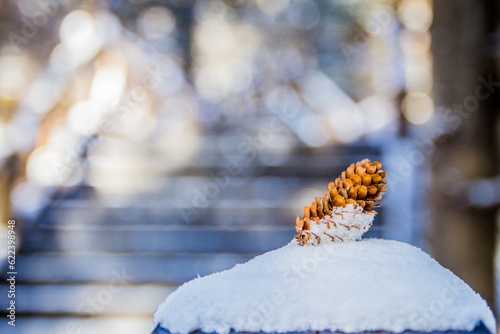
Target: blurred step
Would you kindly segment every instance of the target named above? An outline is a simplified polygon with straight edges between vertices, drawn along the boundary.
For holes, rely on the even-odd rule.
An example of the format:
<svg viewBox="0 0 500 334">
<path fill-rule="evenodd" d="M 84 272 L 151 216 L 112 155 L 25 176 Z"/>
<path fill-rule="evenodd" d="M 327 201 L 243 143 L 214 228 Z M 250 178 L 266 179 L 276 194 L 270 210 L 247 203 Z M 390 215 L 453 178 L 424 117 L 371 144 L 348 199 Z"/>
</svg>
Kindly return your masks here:
<svg viewBox="0 0 500 334">
<path fill-rule="evenodd" d="M 339 159 L 334 157 L 298 156 L 292 156 L 283 161 L 278 164 L 269 164 L 261 163 L 257 164 L 252 162 L 240 164 L 237 174 L 243 176 L 266 177 L 301 178 L 335 178 L 352 163 L 366 158 L 366 156 L 356 156 L 349 160 Z M 145 161 L 138 160 L 136 163 L 127 161 L 127 169 L 134 170 L 141 170 L 142 175 L 160 175 L 165 174 L 171 177 L 179 177 L 207 176 L 211 173 L 226 169 L 229 164 L 228 160 L 221 157 L 211 157 L 215 161 L 195 162 L 191 161 L 187 164 L 181 167 L 174 164 L 167 158 L 152 158 Z M 107 169 L 114 168 L 109 166 L 96 156 L 88 160 L 93 167 L 93 170 L 97 171 L 101 168 Z M 309 168 L 303 168 L 306 163 Z"/>
<path fill-rule="evenodd" d="M 91 316 L 100 315 L 136 315 L 151 316 L 159 305 L 170 293 L 176 289 L 178 285 L 139 285 L 123 284 L 119 282 L 108 282 L 110 283 L 87 284 L 62 284 L 58 285 L 50 284 L 16 284 L 16 313 L 21 314 L 37 314 L 52 315 L 65 314 L 82 316 L 87 315 Z M 9 306 L 7 298 L 0 298 L 0 307 L 3 311 Z M 0 285 L 0 292 L 1 296 L 7 296 L 8 285 Z"/>
<path fill-rule="evenodd" d="M 227 253 L 260 254 L 283 246 L 292 240 L 295 233 L 294 226 L 290 223 L 288 227 L 259 226 L 242 228 L 195 226 L 108 226 L 104 227 L 94 226 L 47 228 L 38 228 L 36 233 L 30 233 L 24 238 L 22 253 L 39 252 L 90 253 L 140 253 L 144 254 L 189 253 Z"/>
<path fill-rule="evenodd" d="M 185 226 L 108 226 L 102 227 L 94 226 L 47 228 L 38 228 L 36 233 L 30 233 L 25 237 L 22 250 L 23 254 L 37 252 L 66 253 L 125 253 L 158 254 L 190 253 L 195 254 L 224 253 L 261 254 L 281 247 L 291 241 L 295 234 L 293 223 L 288 226 L 279 227 L 269 226 L 258 226 L 241 228 L 231 227 Z M 365 234 L 365 238 L 382 236 L 382 226 L 374 226 Z"/>
<path fill-rule="evenodd" d="M 192 152 L 192 156 L 177 159 L 173 152 L 166 152 L 163 146 L 135 146 L 120 140 L 107 138 L 102 144 L 107 149 L 99 150 L 99 143 L 89 155 L 88 159 L 93 171 L 99 173 L 99 170 L 115 170 L 119 172 L 135 171 L 143 175 L 194 176 L 204 175 L 208 176 L 210 172 L 226 168 L 229 162 L 237 162 L 241 170 L 237 175 L 252 176 L 306 177 L 336 177 L 338 173 L 352 163 L 367 158 L 378 160 L 381 154 L 380 150 L 371 146 L 363 145 L 335 146 L 316 148 L 308 147 L 292 141 L 284 147 L 274 147 L 270 145 L 258 146 L 250 140 L 253 136 L 245 135 L 219 135 L 221 136 L 200 138 L 199 147 Z M 242 150 L 241 144 L 246 144 Z"/>
<path fill-rule="evenodd" d="M 16 324 L 15 328 L 8 325 L 7 321 L 0 321 L 0 333 L 31 334 L 47 334 L 78 333 L 85 334 L 89 333 L 96 334 L 108 334 L 112 333 L 125 334 L 151 333 L 154 329 L 153 321 L 151 314 L 147 317 L 134 317 L 129 315 L 113 317 L 93 317 L 89 318 L 69 317 L 52 317 L 30 316 L 25 316 L 21 314 L 16 314 Z"/>
<path fill-rule="evenodd" d="M 178 225 L 251 226 L 259 225 L 280 226 L 290 226 L 304 204 L 295 203 L 290 200 L 220 200 L 206 201 L 202 199 L 197 199 L 189 203 L 178 201 L 138 201 L 129 206 L 111 206 L 92 200 L 65 200 L 55 202 L 49 210 L 41 223 L 45 225 L 77 226 L 100 225 L 122 225 L 126 224 L 135 225 Z M 322 190 L 318 192 L 312 191 L 316 196 L 322 193 Z M 383 207 L 377 212 L 382 213 Z M 383 222 L 379 217 L 378 221 Z"/>
<path fill-rule="evenodd" d="M 46 216 L 44 222 L 53 225 L 81 225 L 104 224 L 119 225 L 128 224 L 177 225 L 248 225 L 261 224 L 278 225 L 288 218 L 296 216 L 296 208 L 291 206 L 289 201 L 241 201 L 237 200 L 217 201 L 212 203 L 201 200 L 190 205 L 180 202 L 158 202 L 137 202 L 130 206 L 121 206 L 113 207 L 94 201 L 73 200 L 56 202 Z"/>
<path fill-rule="evenodd" d="M 162 177 L 139 178 L 127 181 L 130 186 L 134 188 L 142 186 L 148 189 L 152 189 L 151 193 L 140 193 L 135 195 L 139 201 L 143 200 L 156 201 L 178 201 L 183 198 L 194 197 L 200 193 L 206 196 L 213 190 L 213 187 L 217 187 L 217 195 L 215 196 L 217 200 L 224 200 L 240 198 L 246 200 L 289 200 L 291 195 L 301 191 L 307 187 L 317 187 L 321 189 L 326 188 L 325 184 L 330 179 L 312 178 L 307 179 L 293 178 L 284 179 L 276 177 L 254 177 L 232 176 L 227 172 L 217 171 L 204 176 Z M 87 180 L 81 188 L 84 195 L 96 191 L 91 184 Z M 109 203 L 113 203 L 113 197 L 111 193 L 105 197 Z M 119 198 L 119 194 L 115 197 Z"/>
<path fill-rule="evenodd" d="M 41 253 L 37 254 L 21 254 L 16 257 L 17 283 L 49 283 L 110 282 L 114 282 L 121 277 L 126 283 L 148 283 L 179 284 L 199 276 L 203 276 L 231 268 L 236 264 L 245 262 L 253 257 L 249 255 L 229 254 L 165 255 L 126 255 L 92 254 L 85 255 Z"/>
<path fill-rule="evenodd" d="M 262 156 L 280 154 L 292 161 L 299 161 L 303 158 L 312 159 L 320 159 L 317 161 L 334 161 L 334 165 L 338 163 L 351 163 L 365 158 L 376 159 L 382 154 L 380 148 L 364 144 L 340 145 L 316 147 L 308 146 L 290 136 L 286 144 L 277 146 L 272 142 L 265 145 L 260 144 L 251 133 L 233 134 L 219 133 L 215 136 L 208 136 L 200 137 L 195 145 L 196 154 L 188 160 L 188 165 L 199 166 L 216 166 L 230 158 L 244 160 L 255 165 L 261 163 Z M 95 142 L 89 158 L 104 156 L 99 151 L 99 147 L 109 145 L 117 152 L 123 152 L 132 157 L 137 156 L 164 159 L 164 163 L 168 166 L 175 163 L 170 151 L 166 152 L 163 143 L 151 141 L 139 144 L 129 142 L 120 138 L 106 138 L 105 141 Z M 254 132 L 258 133 L 262 128 L 258 127 Z"/>
</svg>

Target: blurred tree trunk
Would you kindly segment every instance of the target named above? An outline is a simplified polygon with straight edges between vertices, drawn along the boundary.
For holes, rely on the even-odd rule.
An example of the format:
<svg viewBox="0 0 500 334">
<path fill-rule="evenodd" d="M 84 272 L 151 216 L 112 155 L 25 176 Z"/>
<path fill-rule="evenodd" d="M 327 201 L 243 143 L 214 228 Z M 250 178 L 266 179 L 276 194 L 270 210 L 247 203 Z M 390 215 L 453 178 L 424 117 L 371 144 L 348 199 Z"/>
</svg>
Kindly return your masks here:
<svg viewBox="0 0 500 334">
<path fill-rule="evenodd" d="M 434 255 L 439 262 L 463 279 L 486 299 L 491 307 L 494 307 L 494 278 L 495 210 L 491 208 L 479 208 L 468 204 L 467 188 L 459 185 L 478 179 L 490 177 L 498 174 L 497 165 L 498 155 L 496 147 L 495 126 L 497 115 L 500 81 L 495 64 L 494 53 L 493 34 L 496 30 L 498 9 L 497 1 L 455 0 L 435 0 L 434 5 L 434 21 L 432 29 L 435 79 L 434 97 L 443 125 L 452 131 L 436 148 L 432 158 L 432 175 L 431 204 L 432 218 L 429 240 Z M 485 85 L 483 81 L 499 82 L 499 86 Z"/>
</svg>

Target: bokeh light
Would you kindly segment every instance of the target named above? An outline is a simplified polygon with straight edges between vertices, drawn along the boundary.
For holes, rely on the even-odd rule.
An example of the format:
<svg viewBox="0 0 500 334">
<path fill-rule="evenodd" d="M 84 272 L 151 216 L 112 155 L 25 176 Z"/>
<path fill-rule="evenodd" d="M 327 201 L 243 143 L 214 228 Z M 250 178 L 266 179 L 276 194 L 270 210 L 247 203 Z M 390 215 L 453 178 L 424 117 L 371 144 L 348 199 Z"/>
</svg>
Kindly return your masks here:
<svg viewBox="0 0 500 334">
<path fill-rule="evenodd" d="M 247 89 L 253 78 L 253 59 L 260 43 L 260 38 L 256 29 L 246 24 L 233 25 L 222 18 L 214 17 L 201 22 L 194 33 L 195 48 L 194 53 L 197 58 L 197 67 L 195 71 L 195 85 L 200 95 L 211 100 L 220 100 L 232 93 L 237 93 Z M 240 41 L 245 40 L 244 46 L 240 48 Z"/>
<path fill-rule="evenodd" d="M 69 57 L 74 58 L 74 62 L 77 64 L 90 59 L 94 57 L 103 45 L 106 38 L 106 33 L 101 22 L 95 20 L 94 16 L 89 12 L 81 10 L 76 10 L 69 13 L 63 20 L 60 27 L 60 33 L 61 45 L 70 53 Z"/>
<path fill-rule="evenodd" d="M 94 133 L 99 127 L 103 114 L 103 109 L 99 107 L 97 103 L 89 100 L 83 100 L 76 103 L 68 110 L 68 114 L 67 119 L 68 124 L 73 131 L 82 135 L 90 135 Z"/>
<path fill-rule="evenodd" d="M 358 106 L 363 114 L 365 128 L 367 133 L 374 132 L 383 129 L 392 123 L 397 119 L 398 115 L 398 111 L 395 106 L 393 102 L 389 99 L 379 95 L 375 95 L 366 98 L 358 102 Z"/>
<path fill-rule="evenodd" d="M 417 92 L 408 94 L 403 100 L 402 107 L 403 113 L 407 120 L 412 123 L 418 125 L 423 124 L 430 120 L 434 113 L 434 104 L 432 100 L 429 95 L 422 93 L 415 93 Z"/>
<path fill-rule="evenodd" d="M 30 81 L 33 76 L 35 68 L 32 60 L 26 56 L 22 55 L 7 54 L 1 55 L 0 53 L 0 98 L 8 100 L 16 100 L 20 98 L 24 95 L 25 91 L 29 85 Z"/>
<path fill-rule="evenodd" d="M 50 82 L 47 78 L 42 78 L 34 82 L 28 90 L 25 98 L 23 102 L 27 108 L 35 113 L 42 114 L 47 112 L 56 104 L 58 97 L 58 93 L 54 82 Z"/>
<path fill-rule="evenodd" d="M 126 69 L 118 65 L 113 65 L 109 64 L 102 67 L 97 70 L 93 78 L 89 94 L 89 99 L 103 108 L 110 108 L 112 105 L 117 103 L 121 97 L 124 91 L 126 83 Z"/>
<path fill-rule="evenodd" d="M 331 129 L 328 124 L 323 117 L 316 115 L 313 114 L 300 117 L 297 122 L 298 126 L 297 130 L 300 137 L 303 142 L 309 146 L 318 147 L 322 146 L 331 141 Z"/>
<path fill-rule="evenodd" d="M 31 153 L 27 161 L 26 169 L 26 173 L 28 180 L 42 186 L 54 186 L 58 185 L 71 186 L 82 180 L 83 173 L 79 165 L 75 168 L 72 164 L 68 162 L 68 157 L 67 152 L 51 147 L 47 147 L 43 146 L 36 149 Z"/>
<path fill-rule="evenodd" d="M 158 6 L 154 6 L 144 10 L 139 19 L 140 29 L 145 38 L 152 39 L 159 39 L 164 38 L 171 34 L 174 29 L 176 25 L 175 17 L 171 11 L 167 8 Z"/>
<path fill-rule="evenodd" d="M 429 29 L 432 22 L 432 7 L 428 0 L 403 0 L 400 4 L 398 14 L 402 23 L 409 29 L 416 32 L 423 32 Z"/>
</svg>

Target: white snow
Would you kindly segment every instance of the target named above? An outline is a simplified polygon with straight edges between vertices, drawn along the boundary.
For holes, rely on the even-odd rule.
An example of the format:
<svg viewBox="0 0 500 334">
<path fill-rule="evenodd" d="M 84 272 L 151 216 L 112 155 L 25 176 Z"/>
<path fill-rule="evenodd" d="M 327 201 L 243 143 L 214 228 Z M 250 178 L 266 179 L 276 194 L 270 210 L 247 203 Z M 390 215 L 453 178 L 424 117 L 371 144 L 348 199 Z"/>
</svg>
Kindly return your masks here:
<svg viewBox="0 0 500 334">
<path fill-rule="evenodd" d="M 372 225 L 375 214 L 363 212 L 363 209 L 360 205 L 355 208 L 353 204 L 349 204 L 344 207 L 333 207 L 331 216 L 326 216 L 317 223 L 311 220 L 310 232 L 321 238 L 320 244 L 335 242 L 341 242 L 353 240 L 360 240 L 363 234 L 367 232 Z M 316 238 L 311 238 L 307 244 L 317 245 L 318 243 Z"/>
<path fill-rule="evenodd" d="M 492 313 L 484 300 L 460 279 L 419 249 L 401 242 L 376 239 L 368 239 L 356 242 L 328 243 L 317 246 L 299 246 L 295 240 L 283 247 L 257 257 L 246 263 L 237 265 L 232 269 L 193 280 L 183 285 L 170 295 L 153 316 L 156 323 L 173 333 L 185 334 L 198 329 L 208 333 L 226 333 L 230 330 L 256 332 L 284 332 L 328 329 L 349 332 L 376 330 L 399 332 L 406 330 L 424 331 L 443 330 L 472 330 L 481 320 L 491 332 L 495 333 L 496 324 Z"/>
</svg>

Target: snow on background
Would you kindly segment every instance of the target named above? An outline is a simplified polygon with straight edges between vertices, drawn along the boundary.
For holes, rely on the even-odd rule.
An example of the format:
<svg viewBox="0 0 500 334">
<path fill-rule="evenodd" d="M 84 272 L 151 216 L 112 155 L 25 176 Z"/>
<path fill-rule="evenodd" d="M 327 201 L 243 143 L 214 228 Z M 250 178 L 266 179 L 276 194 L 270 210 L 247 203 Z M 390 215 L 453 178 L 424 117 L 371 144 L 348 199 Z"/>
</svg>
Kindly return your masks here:
<svg viewBox="0 0 500 334">
<path fill-rule="evenodd" d="M 408 329 L 421 331 L 444 330 L 471 330 L 482 321 L 491 332 L 495 332 L 495 321 L 492 313 L 484 300 L 460 279 L 418 248 L 402 242 L 377 239 L 368 239 L 357 242 L 331 243 L 315 246 L 300 246 L 294 241 L 283 247 L 257 257 L 246 263 L 237 265 L 232 269 L 190 281 L 171 294 L 158 309 L 154 318 L 155 322 L 173 333 L 185 334 L 198 329 L 207 332 L 227 333 L 231 329 L 243 331 L 283 332 L 327 329 L 354 332 L 369 330 L 383 330 L 398 332 Z"/>
</svg>

